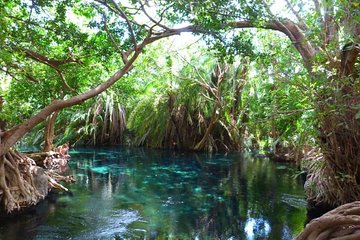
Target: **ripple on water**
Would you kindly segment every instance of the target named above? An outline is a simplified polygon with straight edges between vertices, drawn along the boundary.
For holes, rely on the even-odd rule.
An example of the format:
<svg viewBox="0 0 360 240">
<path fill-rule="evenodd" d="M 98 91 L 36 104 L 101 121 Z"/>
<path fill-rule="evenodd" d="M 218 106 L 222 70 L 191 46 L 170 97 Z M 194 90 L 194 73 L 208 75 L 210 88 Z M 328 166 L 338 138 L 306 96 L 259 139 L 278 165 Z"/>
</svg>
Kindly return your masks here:
<svg viewBox="0 0 360 240">
<path fill-rule="evenodd" d="M 136 230 L 134 229 L 130 229 L 129 225 L 133 224 L 136 222 L 143 222 L 140 215 L 137 211 L 133 210 L 119 210 L 108 216 L 97 216 L 92 219 L 90 224 L 93 225 L 93 230 L 88 230 L 84 233 L 72 239 L 78 240 L 87 239 L 116 239 L 120 238 L 122 239 L 132 233 Z M 144 229 L 139 229 L 139 228 L 135 231 L 138 232 L 144 233 L 147 231 Z"/>
</svg>

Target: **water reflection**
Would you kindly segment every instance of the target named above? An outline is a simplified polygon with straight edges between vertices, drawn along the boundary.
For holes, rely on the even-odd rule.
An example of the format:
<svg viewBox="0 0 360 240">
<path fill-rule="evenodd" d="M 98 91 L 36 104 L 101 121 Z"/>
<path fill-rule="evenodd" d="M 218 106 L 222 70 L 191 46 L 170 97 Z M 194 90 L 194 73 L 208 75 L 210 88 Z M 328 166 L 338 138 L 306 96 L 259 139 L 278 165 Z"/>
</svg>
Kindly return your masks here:
<svg viewBox="0 0 360 240">
<path fill-rule="evenodd" d="M 259 219 L 249 218 L 248 219 L 246 222 L 244 230 L 245 232 L 246 237 L 250 240 L 255 239 L 255 237 L 261 237 L 263 238 L 269 235 L 271 228 L 267 221 L 263 219 Z"/>
<path fill-rule="evenodd" d="M 160 151 L 120 149 L 109 148 L 103 149 L 84 148 L 73 151 L 69 172 L 77 177 L 77 184 L 68 187 L 73 190 L 73 196 L 65 195 L 45 202 L 32 213 L 10 221 L 2 222 L 0 226 L 0 239 L 32 239 L 290 239 L 302 230 L 306 217 L 306 203 L 303 199 L 303 189 L 300 181 L 294 178 L 294 170 L 285 165 L 281 165 L 270 162 L 266 159 L 255 159 L 246 154 L 218 154 L 214 155 L 182 153 Z"/>
</svg>

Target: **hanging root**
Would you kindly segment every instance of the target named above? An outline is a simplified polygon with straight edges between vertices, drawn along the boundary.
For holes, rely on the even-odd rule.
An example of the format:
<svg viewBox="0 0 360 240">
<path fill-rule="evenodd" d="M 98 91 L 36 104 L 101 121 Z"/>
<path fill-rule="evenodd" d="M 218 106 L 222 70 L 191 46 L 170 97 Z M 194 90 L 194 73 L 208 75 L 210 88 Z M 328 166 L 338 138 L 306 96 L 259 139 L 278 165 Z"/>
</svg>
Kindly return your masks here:
<svg viewBox="0 0 360 240">
<path fill-rule="evenodd" d="M 302 233 L 295 239 L 300 240 L 322 240 L 320 239 L 329 240 L 353 240 L 360 239 L 360 200 L 355 202 L 349 203 L 341 206 L 329 212 L 318 218 L 313 220 L 308 224 L 306 226 Z"/>
<path fill-rule="evenodd" d="M 11 151 L 0 157 L 0 212 L 12 213 L 11 212 L 35 205 L 46 197 L 51 188 L 59 189 L 63 191 L 67 191 L 69 190 L 56 181 L 64 181 L 71 182 L 76 181 L 71 177 L 64 177 L 51 170 L 46 170 L 40 167 L 36 166 L 35 162 L 30 158 L 14 151 Z"/>
</svg>

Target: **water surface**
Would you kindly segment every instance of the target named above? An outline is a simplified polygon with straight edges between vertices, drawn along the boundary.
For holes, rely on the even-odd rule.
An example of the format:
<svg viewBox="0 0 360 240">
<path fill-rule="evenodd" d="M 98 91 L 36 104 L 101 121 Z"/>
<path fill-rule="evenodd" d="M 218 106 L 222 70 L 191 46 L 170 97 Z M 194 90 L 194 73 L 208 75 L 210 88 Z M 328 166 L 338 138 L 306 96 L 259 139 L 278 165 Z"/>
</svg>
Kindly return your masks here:
<svg viewBox="0 0 360 240">
<path fill-rule="evenodd" d="M 272 162 L 267 159 L 257 159 L 248 154 L 233 153 L 213 155 L 137 149 L 107 148 L 77 148 L 71 152 L 71 160 L 68 173 L 75 175 L 78 183 L 68 186 L 72 193 L 53 196 L 40 204 L 30 213 L 8 220 L 0 220 L 0 239 L 145 239 L 291 239 L 302 230 L 306 219 L 306 205 L 301 181 L 296 177 L 296 171 L 288 165 Z"/>
</svg>

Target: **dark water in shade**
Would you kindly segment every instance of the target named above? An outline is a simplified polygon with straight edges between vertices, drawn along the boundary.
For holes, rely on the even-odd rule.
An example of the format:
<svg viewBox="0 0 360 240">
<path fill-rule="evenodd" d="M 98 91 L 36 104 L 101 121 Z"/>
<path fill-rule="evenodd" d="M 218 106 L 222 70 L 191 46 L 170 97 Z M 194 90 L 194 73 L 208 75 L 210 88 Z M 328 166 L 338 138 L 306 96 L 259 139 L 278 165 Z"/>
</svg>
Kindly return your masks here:
<svg viewBox="0 0 360 240">
<path fill-rule="evenodd" d="M 296 171 L 287 165 L 272 162 L 267 159 L 255 159 L 248 154 L 233 153 L 212 155 L 135 149 L 105 148 L 78 148 L 72 151 L 69 172 L 76 177 L 78 183 L 68 186 L 74 194 L 51 197 L 37 206 L 33 212 L 8 220 L 0 220 L 0 239 L 8 240 L 21 239 L 154 239 L 291 239 L 302 230 L 306 219 L 306 205 L 302 185 L 299 179 L 295 178 Z"/>
</svg>

